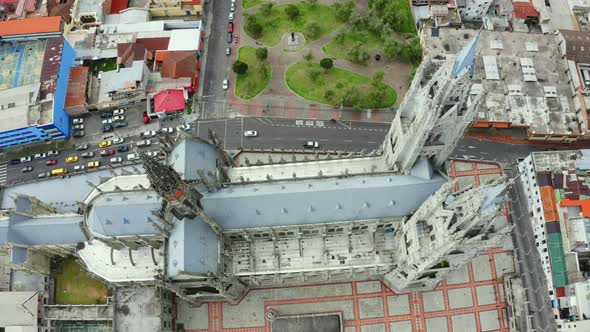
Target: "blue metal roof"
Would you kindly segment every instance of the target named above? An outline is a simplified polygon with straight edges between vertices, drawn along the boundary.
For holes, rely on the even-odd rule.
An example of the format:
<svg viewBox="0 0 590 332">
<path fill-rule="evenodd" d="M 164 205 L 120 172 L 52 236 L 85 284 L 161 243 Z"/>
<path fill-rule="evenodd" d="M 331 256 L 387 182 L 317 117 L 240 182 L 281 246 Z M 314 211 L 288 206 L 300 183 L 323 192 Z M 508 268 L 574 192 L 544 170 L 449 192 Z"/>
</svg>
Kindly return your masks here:
<svg viewBox="0 0 590 332">
<path fill-rule="evenodd" d="M 157 234 L 157 230 L 151 225 L 155 218 L 150 211 L 158 210 L 161 206 L 161 199 L 158 194 L 150 190 L 141 190 L 143 191 L 125 192 L 117 192 L 105 193 L 98 196 L 88 207 L 86 223 L 91 232 L 95 235 L 101 237 L 145 235 Z"/>
<path fill-rule="evenodd" d="M 456 56 L 452 73 L 453 77 L 457 77 L 462 74 L 465 70 L 469 70 L 471 76 L 473 75 L 475 59 L 476 52 L 478 41 L 478 37 L 474 37 L 470 42 L 470 43 L 463 47 L 459 53 Z"/>
<path fill-rule="evenodd" d="M 219 241 L 218 237 L 209 226 L 199 219 L 189 220 L 184 219 L 176 222 L 174 228 L 171 233 L 168 243 L 168 266 L 167 271 L 169 276 L 172 277 L 182 271 L 192 273 L 197 273 L 218 272 L 218 257 Z"/>
<path fill-rule="evenodd" d="M 214 192 L 203 192 L 202 205 L 206 213 L 225 229 L 234 229 L 322 223 L 402 216 L 406 216 L 415 211 L 425 200 L 445 183 L 446 179 L 438 174 L 429 179 L 410 175 L 368 175 L 336 179 L 332 178 L 300 181 L 293 182 L 289 181 L 270 183 L 236 185 Z"/>
<path fill-rule="evenodd" d="M 0 222 L 0 246 L 8 242 L 26 245 L 50 245 L 73 244 L 86 240 L 81 228 L 82 216 L 78 215 L 56 215 L 35 217 L 33 218 L 14 213 L 12 213 L 8 219 Z"/>
<path fill-rule="evenodd" d="M 195 180 L 201 177 L 197 174 L 197 170 L 202 169 L 206 176 L 209 171 L 215 174 L 216 172 L 216 168 L 217 152 L 214 146 L 198 139 L 185 139 L 177 145 L 169 155 L 168 163 L 179 173 L 184 180 Z"/>
</svg>

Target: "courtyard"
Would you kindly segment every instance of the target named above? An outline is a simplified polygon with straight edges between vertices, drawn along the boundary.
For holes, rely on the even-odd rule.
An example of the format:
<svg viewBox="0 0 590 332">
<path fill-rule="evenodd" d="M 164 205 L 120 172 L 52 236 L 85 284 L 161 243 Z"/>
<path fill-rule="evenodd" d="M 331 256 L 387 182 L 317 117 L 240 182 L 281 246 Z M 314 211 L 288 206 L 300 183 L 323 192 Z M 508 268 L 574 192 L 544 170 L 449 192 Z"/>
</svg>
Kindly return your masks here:
<svg viewBox="0 0 590 332">
<path fill-rule="evenodd" d="M 59 262 L 56 268 L 55 281 L 55 300 L 56 304 L 74 305 L 85 305 L 106 304 L 106 300 L 108 291 L 106 285 L 102 282 L 89 276 L 76 261 L 75 259 L 70 259 Z"/>
</svg>

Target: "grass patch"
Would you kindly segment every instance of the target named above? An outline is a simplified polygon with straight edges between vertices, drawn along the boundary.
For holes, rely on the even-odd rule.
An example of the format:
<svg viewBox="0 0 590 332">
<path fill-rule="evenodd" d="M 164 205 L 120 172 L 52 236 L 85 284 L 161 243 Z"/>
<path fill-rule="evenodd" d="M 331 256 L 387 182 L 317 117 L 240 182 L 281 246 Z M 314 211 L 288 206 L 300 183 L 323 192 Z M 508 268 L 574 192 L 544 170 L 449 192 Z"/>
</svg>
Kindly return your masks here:
<svg viewBox="0 0 590 332">
<path fill-rule="evenodd" d="M 248 9 L 266 2 L 265 0 L 243 0 L 242 3 L 242 8 L 247 9 Z"/>
<path fill-rule="evenodd" d="M 308 100 L 329 105 L 340 106 L 341 102 L 346 106 L 363 109 L 372 108 L 384 108 L 393 105 L 397 99 L 397 95 L 393 88 L 381 81 L 376 88 L 372 83 L 372 79 L 368 77 L 343 69 L 335 67 L 327 71 L 321 68 L 318 63 L 306 62 L 299 62 L 288 68 L 286 74 L 286 80 L 289 88 L 302 97 Z M 314 80 L 310 74 L 310 71 L 319 71 L 321 74 Z M 374 96 L 379 92 L 382 93 L 380 100 Z M 354 99 L 350 99 L 354 94 Z"/>
<path fill-rule="evenodd" d="M 248 69 L 246 73 L 241 75 L 237 75 L 236 82 L 235 91 L 235 95 L 243 99 L 251 99 L 257 95 L 266 88 L 270 81 L 271 75 L 270 61 L 266 60 L 263 63 L 256 58 L 256 48 L 249 46 L 245 46 L 238 49 L 238 60 L 244 62 L 248 65 Z"/>
<path fill-rule="evenodd" d="M 354 61 L 349 54 L 352 48 L 360 43 L 362 50 L 369 52 L 377 50 L 382 51 L 384 42 L 379 35 L 366 29 L 361 30 L 351 29 L 344 33 L 344 39 L 340 42 L 336 41 L 336 39 L 333 39 L 322 47 L 322 49 L 325 53 L 338 58 Z"/>
<path fill-rule="evenodd" d="M 79 304 L 87 305 L 102 304 L 106 304 L 108 290 L 105 284 L 89 276 L 74 259 L 71 259 L 60 262 L 56 270 L 56 285 L 55 290 L 56 300 L 56 304 L 64 304 L 68 305 Z"/>
<path fill-rule="evenodd" d="M 262 26 L 262 32 L 259 38 L 254 38 L 267 45 L 272 46 L 276 46 L 280 41 L 283 34 L 290 32 L 300 32 L 304 34 L 307 43 L 311 42 L 332 31 L 342 24 L 337 19 L 335 15 L 335 11 L 332 7 L 318 4 L 311 8 L 305 4 L 299 3 L 293 4 L 298 7 L 300 14 L 296 19 L 292 20 L 286 15 L 285 9 L 289 5 L 281 5 L 273 7 L 269 16 L 259 12 L 253 15 L 255 21 Z M 305 25 L 315 21 L 319 27 L 319 33 L 314 37 L 309 36 L 305 31 Z M 249 24 L 246 24 L 245 31 L 251 36 L 253 36 L 249 28 Z"/>
<path fill-rule="evenodd" d="M 103 60 L 98 60 L 92 61 L 88 64 L 89 68 L 89 70 L 93 75 L 97 75 L 100 71 L 104 72 L 109 71 L 116 70 L 117 66 L 117 59 L 101 59 Z"/>
<path fill-rule="evenodd" d="M 402 13 L 405 18 L 404 22 L 400 27 L 400 31 L 396 32 L 405 33 L 416 33 L 415 25 L 414 22 L 413 17 L 409 3 L 407 0 L 390 0 L 396 12 Z"/>
</svg>

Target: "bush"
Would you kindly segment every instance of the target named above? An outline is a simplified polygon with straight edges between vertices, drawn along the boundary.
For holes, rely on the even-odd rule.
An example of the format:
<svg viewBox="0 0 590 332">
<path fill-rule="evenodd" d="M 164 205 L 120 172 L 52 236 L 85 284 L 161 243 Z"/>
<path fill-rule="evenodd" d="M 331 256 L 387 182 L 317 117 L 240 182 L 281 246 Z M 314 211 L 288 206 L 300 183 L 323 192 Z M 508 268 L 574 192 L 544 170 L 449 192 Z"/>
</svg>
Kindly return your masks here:
<svg viewBox="0 0 590 332">
<path fill-rule="evenodd" d="M 321 74 L 322 73 L 318 70 L 314 69 L 308 69 L 307 72 L 308 75 L 312 81 L 316 82 L 319 78 Z"/>
<path fill-rule="evenodd" d="M 369 60 L 370 56 L 367 51 L 362 49 L 362 43 L 358 42 L 353 45 L 353 46 L 349 52 L 349 55 L 352 61 L 359 64 L 365 64 Z"/>
<path fill-rule="evenodd" d="M 292 4 L 290 4 L 285 8 L 285 12 L 289 19 L 294 20 L 300 15 L 300 13 L 299 9 L 296 5 Z"/>
<path fill-rule="evenodd" d="M 306 24 L 304 28 L 305 33 L 310 37 L 313 39 L 317 38 L 319 35 L 321 31 L 320 25 L 315 22 L 311 22 L 307 24 Z"/>
<path fill-rule="evenodd" d="M 268 49 L 263 47 L 264 48 L 260 48 L 256 49 L 256 58 L 260 61 L 265 61 L 268 57 Z"/>
<path fill-rule="evenodd" d="M 263 29 L 262 25 L 255 21 L 254 21 L 251 23 L 246 25 L 246 30 L 255 38 L 261 37 Z"/>
<path fill-rule="evenodd" d="M 343 44 L 344 41 L 346 37 L 346 32 L 343 30 L 342 30 L 337 33 L 338 34 L 334 37 L 334 41 L 339 44 Z"/>
<path fill-rule="evenodd" d="M 308 7 L 310 8 L 314 8 L 317 4 L 318 0 L 307 0 L 305 1 Z"/>
<path fill-rule="evenodd" d="M 262 4 L 260 11 L 266 16 L 269 16 L 271 13 L 273 7 L 273 3 L 269 2 Z"/>
<path fill-rule="evenodd" d="M 324 97 L 327 99 L 332 99 L 335 95 L 334 91 L 330 90 L 326 90 L 324 94 Z"/>
<path fill-rule="evenodd" d="M 333 60 L 330 58 L 325 58 L 321 59 L 319 64 L 320 64 L 321 67 L 327 70 L 331 69 L 333 66 Z"/>
<path fill-rule="evenodd" d="M 353 11 L 354 5 L 355 4 L 351 1 L 347 1 L 347 2 L 343 4 L 337 2 L 332 5 L 336 11 L 336 15 L 337 19 L 343 22 L 347 21 L 350 17 Z"/>
<path fill-rule="evenodd" d="M 232 68 L 234 72 L 235 73 L 239 75 L 241 74 L 245 74 L 246 73 L 248 69 L 248 65 L 245 63 L 241 61 L 238 60 L 233 63 Z"/>
<path fill-rule="evenodd" d="M 310 61 L 313 60 L 313 54 L 311 50 L 311 48 L 308 53 L 305 56 L 304 54 L 304 58 L 306 61 Z"/>
</svg>

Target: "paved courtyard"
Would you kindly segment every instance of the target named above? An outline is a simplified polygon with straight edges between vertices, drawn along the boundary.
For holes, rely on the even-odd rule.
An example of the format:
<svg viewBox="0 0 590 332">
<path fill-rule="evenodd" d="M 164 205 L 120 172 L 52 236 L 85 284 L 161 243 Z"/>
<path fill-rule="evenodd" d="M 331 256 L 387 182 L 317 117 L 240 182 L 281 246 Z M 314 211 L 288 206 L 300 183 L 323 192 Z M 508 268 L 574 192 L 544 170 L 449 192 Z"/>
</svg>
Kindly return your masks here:
<svg viewBox="0 0 590 332">
<path fill-rule="evenodd" d="M 515 266 L 509 237 L 504 248 L 491 248 L 460 269 L 452 273 L 432 290 L 402 293 L 395 293 L 379 280 L 332 283 L 317 285 L 252 289 L 235 305 L 215 301 L 195 308 L 184 302 L 178 304 L 177 323 L 183 323 L 187 331 L 196 332 L 212 331 L 237 332 L 271 332 L 271 324 L 264 319 L 267 312 L 273 309 L 280 316 L 304 315 L 324 313 L 338 313 L 342 315 L 345 332 L 433 332 L 509 331 L 504 275 L 514 272 Z M 450 164 L 449 175 L 458 179 L 458 189 L 473 183 L 482 184 L 488 177 L 502 174 L 498 164 L 492 163 L 456 160 Z"/>
</svg>

